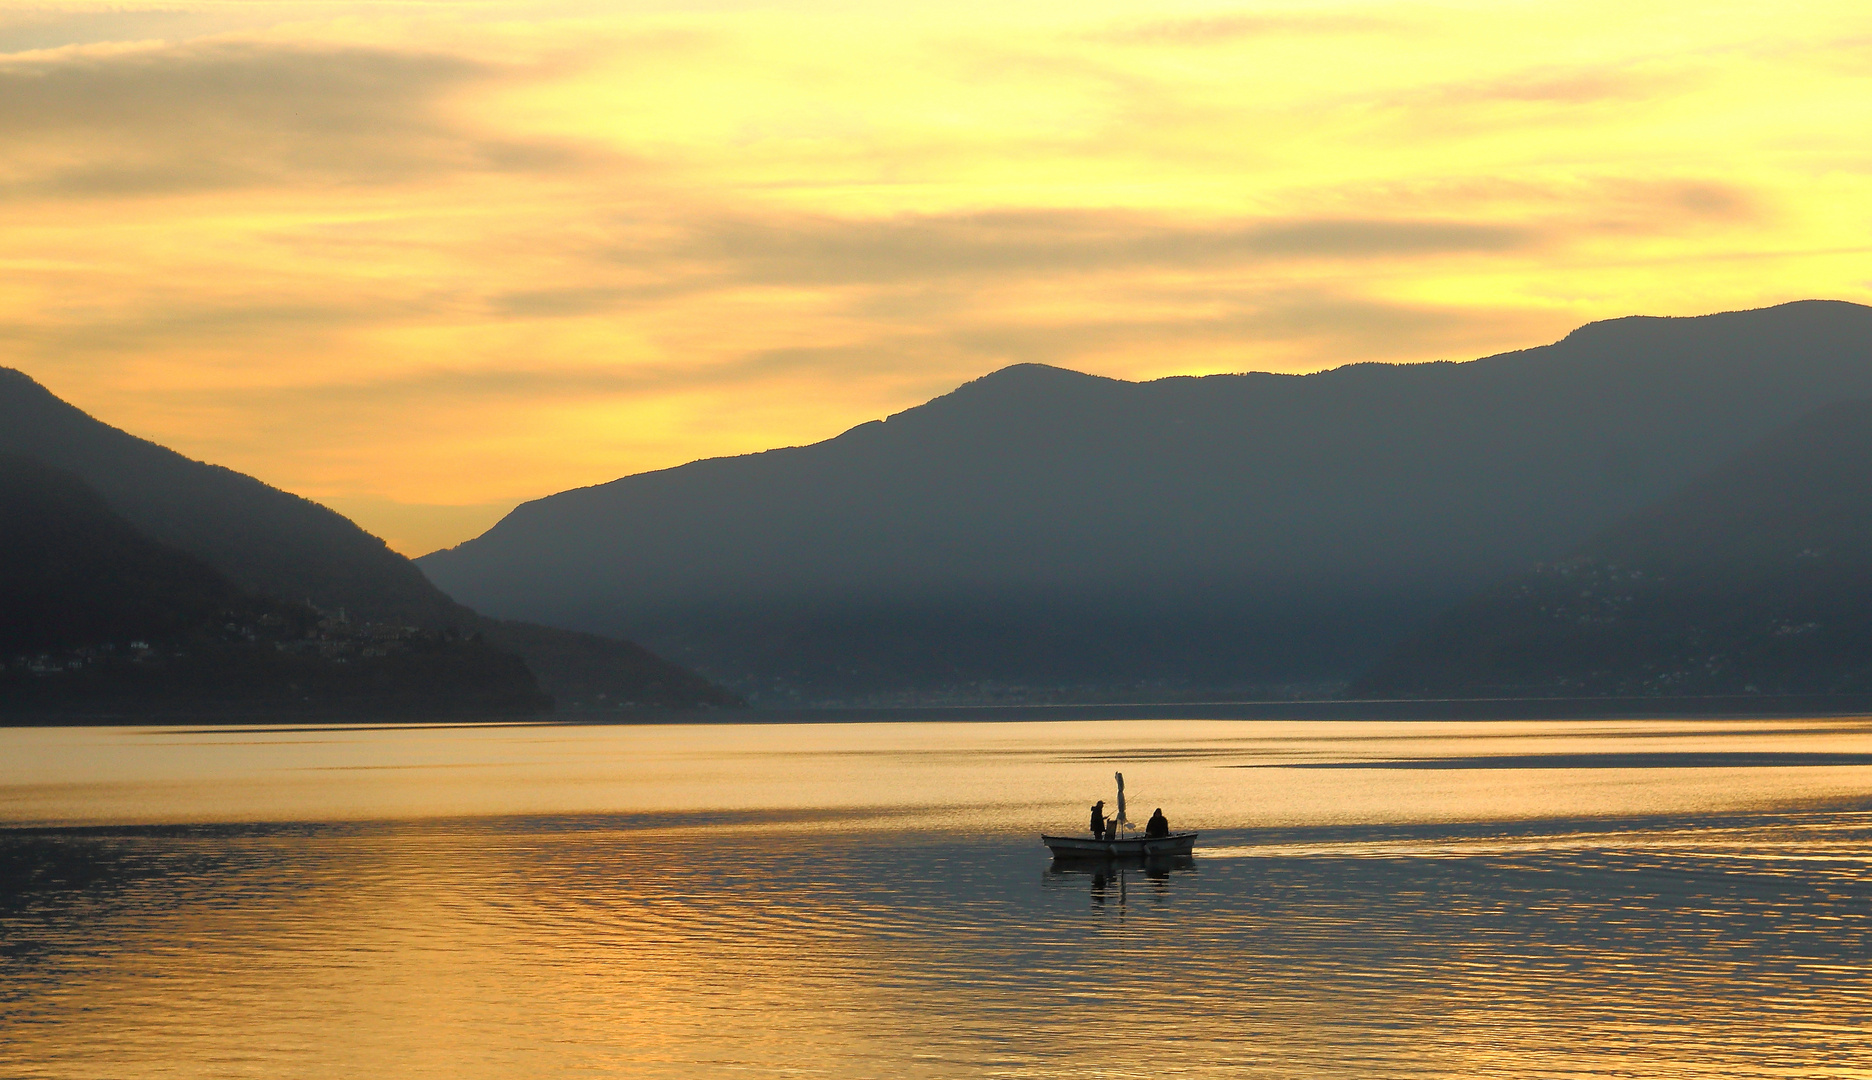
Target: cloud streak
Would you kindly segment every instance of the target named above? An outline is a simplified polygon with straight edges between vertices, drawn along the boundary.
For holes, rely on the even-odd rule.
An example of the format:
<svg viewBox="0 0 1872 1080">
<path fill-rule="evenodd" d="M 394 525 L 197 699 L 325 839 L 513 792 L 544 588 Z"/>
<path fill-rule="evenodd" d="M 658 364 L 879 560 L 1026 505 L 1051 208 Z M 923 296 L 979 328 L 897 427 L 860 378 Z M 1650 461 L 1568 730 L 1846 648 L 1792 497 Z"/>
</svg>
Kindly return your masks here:
<svg viewBox="0 0 1872 1080">
<path fill-rule="evenodd" d="M 743 280 L 827 283 L 882 282 L 941 277 L 1043 272 L 1070 273 L 1146 267 L 1196 269 L 1240 263 L 1326 258 L 1345 259 L 1522 250 L 1540 241 L 1537 232 L 1526 227 L 1457 221 L 1357 219 L 1181 222 L 1125 210 L 1046 210 L 910 216 L 854 221 L 820 216 L 712 222 L 699 229 L 678 248 L 684 256 L 731 265 Z"/>
<path fill-rule="evenodd" d="M 405 184 L 448 172 L 553 172 L 590 164 L 593 151 L 569 143 L 477 131 L 451 114 L 450 99 L 514 77 L 513 72 L 463 56 L 379 48 L 295 46 L 246 42 L 207 42 L 179 46 L 91 47 L 0 59 L 0 137 L 10 149 L 0 168 L 0 190 L 14 195 L 92 198 L 305 184 Z"/>
<path fill-rule="evenodd" d="M 1243 12 L 1184 18 L 1167 18 L 1127 21 L 1084 35 L 1087 40 L 1123 45 L 1189 47 L 1207 47 L 1230 44 L 1243 40 L 1298 35 L 1326 35 L 1398 33 L 1410 25 L 1402 20 L 1365 14 L 1268 14 Z"/>
</svg>

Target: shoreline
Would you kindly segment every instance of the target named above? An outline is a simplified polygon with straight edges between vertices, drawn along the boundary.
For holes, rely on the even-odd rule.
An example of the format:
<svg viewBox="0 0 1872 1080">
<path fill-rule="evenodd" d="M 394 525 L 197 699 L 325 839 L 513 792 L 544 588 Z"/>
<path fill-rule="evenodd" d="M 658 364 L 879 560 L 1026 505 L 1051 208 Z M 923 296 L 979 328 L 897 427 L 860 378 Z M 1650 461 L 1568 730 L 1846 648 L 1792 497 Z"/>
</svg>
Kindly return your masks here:
<svg viewBox="0 0 1872 1080">
<path fill-rule="evenodd" d="M 0 716 L 0 728 L 124 726 L 182 728 L 433 728 L 506 726 L 667 725 L 753 725 L 940 722 L 963 723 L 1123 720 L 1443 721 L 1792 718 L 1810 716 L 1872 716 L 1872 694 L 1809 694 L 1572 698 L 1345 699 L 1034 705 L 949 705 L 939 706 L 698 709 L 642 708 L 610 711 L 584 710 L 528 715 L 362 715 L 340 711 L 281 715 L 263 710 L 175 712 L 158 715 L 89 713 Z"/>
</svg>

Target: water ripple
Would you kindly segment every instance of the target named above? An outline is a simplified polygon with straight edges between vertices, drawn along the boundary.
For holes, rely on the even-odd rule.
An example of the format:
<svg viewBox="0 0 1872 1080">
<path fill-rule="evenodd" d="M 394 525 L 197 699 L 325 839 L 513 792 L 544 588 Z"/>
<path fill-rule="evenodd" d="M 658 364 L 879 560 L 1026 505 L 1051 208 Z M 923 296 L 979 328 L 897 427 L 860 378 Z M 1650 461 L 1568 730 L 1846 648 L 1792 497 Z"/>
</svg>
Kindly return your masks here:
<svg viewBox="0 0 1872 1080">
<path fill-rule="evenodd" d="M 1872 803 L 1829 788 L 1815 799 L 1811 768 L 1793 768 L 1779 799 L 1661 812 L 1650 788 L 1624 787 L 1621 813 L 1528 814 L 1568 802 L 1504 796 L 1500 774 L 1445 769 L 1435 814 L 1362 820 L 1349 813 L 1216 813 L 1194 860 L 1170 866 L 1053 865 L 1021 818 L 1001 830 L 962 832 L 957 816 L 1016 817 L 1033 801 L 990 783 L 971 802 L 930 783 L 892 803 L 875 792 L 846 806 L 479 814 L 375 820 L 0 829 L 0 1076 L 77 1077 L 828 1077 L 1839 1077 L 1872 1072 L 1865 1028 L 1872 1007 Z M 1179 774 L 1179 808 L 1260 796 L 1236 769 Z M 1307 783 L 1368 783 L 1370 771 L 1313 770 Z M 1512 784 L 1547 784 L 1534 770 L 1510 770 Z M 1686 769 L 1666 769 L 1653 783 L 1681 786 Z M 1491 797 L 1501 814 L 1467 813 Z"/>
</svg>

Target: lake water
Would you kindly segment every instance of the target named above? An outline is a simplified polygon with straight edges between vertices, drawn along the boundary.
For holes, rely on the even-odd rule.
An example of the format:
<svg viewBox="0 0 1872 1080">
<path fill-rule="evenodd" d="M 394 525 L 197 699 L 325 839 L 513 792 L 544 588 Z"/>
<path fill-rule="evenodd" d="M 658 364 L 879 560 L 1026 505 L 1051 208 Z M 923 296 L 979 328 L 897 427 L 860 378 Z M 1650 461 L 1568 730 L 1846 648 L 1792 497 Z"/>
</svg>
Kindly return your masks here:
<svg viewBox="0 0 1872 1080">
<path fill-rule="evenodd" d="M 1218 721 L 268 729 L 0 729 L 0 1075 L 8 1077 L 1073 1077 L 1872 1077 L 1872 721 L 1852 720 L 1395 723 Z M 1036 833 L 1077 830 L 1121 768 L 1137 820 L 1156 806 L 1203 837 L 1189 865 L 1097 871 L 1052 865 Z"/>
</svg>

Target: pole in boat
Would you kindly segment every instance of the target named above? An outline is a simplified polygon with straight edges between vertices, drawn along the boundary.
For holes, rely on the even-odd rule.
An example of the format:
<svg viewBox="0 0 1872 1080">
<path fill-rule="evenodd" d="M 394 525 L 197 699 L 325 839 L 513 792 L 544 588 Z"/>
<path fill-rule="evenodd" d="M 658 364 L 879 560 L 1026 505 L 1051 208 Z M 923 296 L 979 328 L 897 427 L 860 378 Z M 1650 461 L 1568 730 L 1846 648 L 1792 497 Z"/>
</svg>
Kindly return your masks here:
<svg viewBox="0 0 1872 1080">
<path fill-rule="evenodd" d="M 1116 824 L 1121 830 L 1128 825 L 1126 815 L 1124 789 L 1124 780 L 1121 772 L 1114 773 L 1117 784 L 1117 807 Z"/>
</svg>

